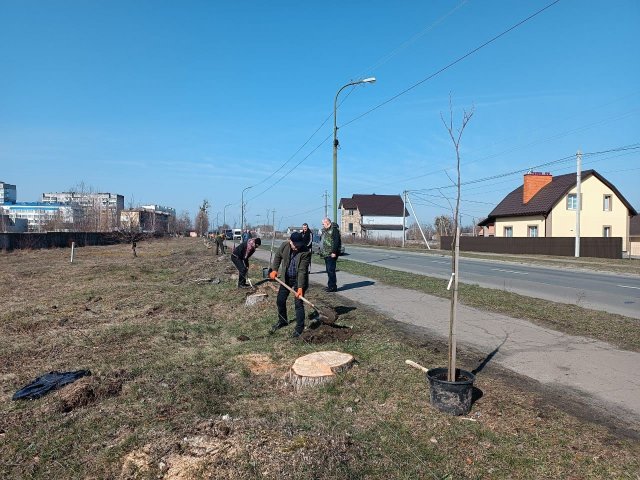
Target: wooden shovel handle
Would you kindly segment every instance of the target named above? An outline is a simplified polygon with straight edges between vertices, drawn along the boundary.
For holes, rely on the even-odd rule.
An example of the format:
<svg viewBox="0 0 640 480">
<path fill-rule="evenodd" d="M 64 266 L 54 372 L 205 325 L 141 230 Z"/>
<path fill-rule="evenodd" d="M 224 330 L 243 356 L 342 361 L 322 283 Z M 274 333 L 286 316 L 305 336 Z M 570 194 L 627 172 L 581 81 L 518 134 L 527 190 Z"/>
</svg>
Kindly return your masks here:
<svg viewBox="0 0 640 480">
<path fill-rule="evenodd" d="M 422 371 L 426 373 L 428 373 L 429 369 L 420 365 L 417 363 L 413 361 L 409 360 L 405 360 L 405 362 L 406 364 L 411 366 Z"/>
<path fill-rule="evenodd" d="M 283 286 L 296 296 L 297 292 L 291 287 L 281 280 L 276 276 L 274 279 L 275 280 L 281 285 Z M 317 310 L 317 309 L 314 304 L 309 301 L 305 297 L 301 296 L 300 299 L 309 305 L 315 310 Z"/>
</svg>

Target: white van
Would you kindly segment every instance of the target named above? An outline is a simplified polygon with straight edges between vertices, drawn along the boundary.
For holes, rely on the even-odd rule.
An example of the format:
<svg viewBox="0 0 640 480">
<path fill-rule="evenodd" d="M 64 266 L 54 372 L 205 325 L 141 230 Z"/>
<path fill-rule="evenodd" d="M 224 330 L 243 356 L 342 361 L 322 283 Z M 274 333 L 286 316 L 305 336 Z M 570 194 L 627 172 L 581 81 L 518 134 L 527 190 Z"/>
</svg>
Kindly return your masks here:
<svg viewBox="0 0 640 480">
<path fill-rule="evenodd" d="M 242 238 L 242 230 L 240 229 L 233 229 L 233 240 L 238 240 Z"/>
</svg>

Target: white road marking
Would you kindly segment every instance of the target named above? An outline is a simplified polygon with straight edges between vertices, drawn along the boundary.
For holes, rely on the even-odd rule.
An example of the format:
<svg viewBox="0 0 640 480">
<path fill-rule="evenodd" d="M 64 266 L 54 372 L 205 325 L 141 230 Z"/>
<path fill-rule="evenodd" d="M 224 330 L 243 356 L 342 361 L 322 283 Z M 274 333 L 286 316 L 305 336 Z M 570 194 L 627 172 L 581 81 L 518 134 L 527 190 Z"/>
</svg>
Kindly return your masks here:
<svg viewBox="0 0 640 480">
<path fill-rule="evenodd" d="M 631 286 L 621 285 L 617 285 L 618 287 L 627 288 L 636 289 L 640 290 L 640 287 Z"/>
<path fill-rule="evenodd" d="M 528 275 L 528 273 L 527 272 L 523 272 L 510 270 L 494 268 L 490 270 L 497 271 L 511 273 L 517 274 Z"/>
<path fill-rule="evenodd" d="M 447 262 L 439 261 L 432 260 L 431 263 L 433 263 L 449 265 L 451 264 L 451 262 Z"/>
</svg>

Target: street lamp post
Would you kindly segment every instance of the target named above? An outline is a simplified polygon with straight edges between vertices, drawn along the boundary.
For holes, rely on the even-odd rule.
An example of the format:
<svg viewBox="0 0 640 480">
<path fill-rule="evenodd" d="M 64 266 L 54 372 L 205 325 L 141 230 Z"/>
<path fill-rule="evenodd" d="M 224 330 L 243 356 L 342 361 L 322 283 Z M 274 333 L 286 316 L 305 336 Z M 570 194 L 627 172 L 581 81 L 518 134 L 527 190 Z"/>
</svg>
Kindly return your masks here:
<svg viewBox="0 0 640 480">
<path fill-rule="evenodd" d="M 241 197 L 241 226 L 243 233 L 245 229 L 244 216 L 245 209 L 244 200 L 244 192 L 253 187 L 254 186 L 249 186 L 244 189 L 243 189 Z"/>
<path fill-rule="evenodd" d="M 226 226 L 226 208 L 232 205 L 231 203 L 226 205 L 225 205 L 223 209 L 223 226 Z"/>
<path fill-rule="evenodd" d="M 337 222 L 338 201 L 337 200 L 337 151 L 339 143 L 337 137 L 337 133 L 338 129 L 337 124 L 337 103 L 339 95 L 342 90 L 350 86 L 367 83 L 373 83 L 377 80 L 374 76 L 357 81 L 348 83 L 340 88 L 337 92 L 334 102 L 334 128 L 333 151 L 333 221 Z"/>
</svg>

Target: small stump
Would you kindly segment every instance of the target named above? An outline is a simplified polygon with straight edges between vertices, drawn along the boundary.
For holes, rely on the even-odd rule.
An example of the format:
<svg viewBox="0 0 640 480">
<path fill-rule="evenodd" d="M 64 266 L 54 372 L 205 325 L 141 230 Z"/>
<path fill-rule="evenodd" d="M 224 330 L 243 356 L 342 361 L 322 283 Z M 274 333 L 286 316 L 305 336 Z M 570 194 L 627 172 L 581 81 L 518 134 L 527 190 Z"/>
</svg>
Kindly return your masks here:
<svg viewBox="0 0 640 480">
<path fill-rule="evenodd" d="M 337 373 L 348 370 L 352 366 L 355 361 L 354 357 L 350 354 L 334 351 L 319 351 L 298 358 L 290 369 L 289 374 L 289 380 L 296 390 L 306 387 L 318 385 L 332 381 L 335 377 Z"/>
</svg>

